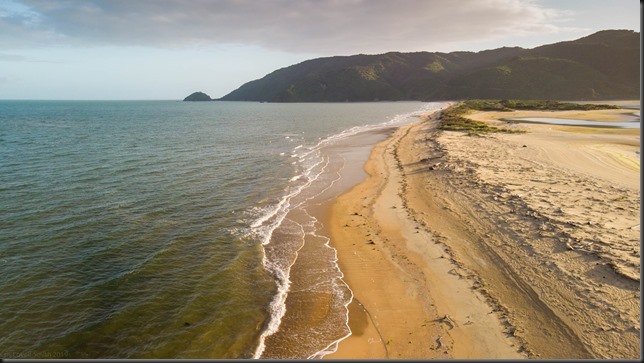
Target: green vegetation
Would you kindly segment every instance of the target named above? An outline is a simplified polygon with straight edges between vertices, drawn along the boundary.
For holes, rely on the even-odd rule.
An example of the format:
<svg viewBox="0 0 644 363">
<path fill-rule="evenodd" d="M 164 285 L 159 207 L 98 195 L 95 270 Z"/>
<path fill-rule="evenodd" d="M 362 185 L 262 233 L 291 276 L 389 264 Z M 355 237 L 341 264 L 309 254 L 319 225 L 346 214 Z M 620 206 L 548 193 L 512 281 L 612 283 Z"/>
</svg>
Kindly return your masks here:
<svg viewBox="0 0 644 363">
<path fill-rule="evenodd" d="M 476 111 L 502 111 L 525 110 L 550 110 L 554 111 L 573 110 L 588 110 L 611 109 L 617 109 L 618 107 L 613 105 L 568 103 L 548 100 L 547 101 L 537 100 L 466 100 L 450 107 L 443 111 L 441 115 L 441 122 L 439 128 L 443 130 L 458 131 L 466 131 L 472 135 L 477 135 L 487 133 L 501 132 L 506 133 L 522 133 L 526 131 L 493 127 L 483 122 L 470 119 L 463 116 Z"/>
<path fill-rule="evenodd" d="M 376 80 L 380 77 L 378 77 L 378 73 L 375 66 L 363 66 L 361 67 L 356 67 L 357 71 L 364 80 Z"/>
<path fill-rule="evenodd" d="M 576 110 L 585 110 L 618 109 L 618 106 L 605 104 L 588 104 L 570 103 L 547 100 L 548 101 L 526 100 L 502 100 L 498 102 L 509 110 L 517 109 L 515 110 L 548 110 L 553 111 Z"/>
<path fill-rule="evenodd" d="M 546 45 L 530 49 L 508 47 L 478 52 L 415 52 L 411 53 L 391 52 L 385 54 L 341 56 L 311 59 L 273 72 L 260 79 L 249 82 L 228 94 L 221 100 L 285 102 L 348 102 L 413 100 L 426 101 L 458 100 L 462 99 L 585 100 L 640 99 L 640 36 L 638 32 L 623 30 L 610 30 L 596 33 L 581 39 Z"/>
<path fill-rule="evenodd" d="M 212 101 L 212 99 L 206 94 L 202 92 L 195 92 L 185 98 L 184 99 L 183 101 Z"/>
<path fill-rule="evenodd" d="M 426 69 L 434 73 L 437 73 L 442 71 L 446 69 L 445 68 L 440 61 L 441 60 L 436 59 L 431 63 L 424 67 Z"/>
<path fill-rule="evenodd" d="M 509 75 L 513 72 L 511 72 L 511 68 L 506 65 L 500 65 L 502 66 L 497 66 L 496 68 L 501 74 L 505 75 Z"/>
<path fill-rule="evenodd" d="M 470 119 L 463 116 L 477 110 L 492 111 L 509 111 L 505 107 L 494 101 L 471 100 L 458 103 L 442 111 L 441 116 L 441 121 L 439 129 L 453 131 L 466 131 L 471 135 L 478 135 L 486 133 L 502 132 L 511 133 L 524 132 L 522 131 L 493 127 L 483 122 Z"/>
<path fill-rule="evenodd" d="M 296 88 L 294 84 L 290 84 L 287 88 L 286 92 L 287 92 L 289 96 L 293 96 L 292 97 L 296 95 Z"/>
</svg>

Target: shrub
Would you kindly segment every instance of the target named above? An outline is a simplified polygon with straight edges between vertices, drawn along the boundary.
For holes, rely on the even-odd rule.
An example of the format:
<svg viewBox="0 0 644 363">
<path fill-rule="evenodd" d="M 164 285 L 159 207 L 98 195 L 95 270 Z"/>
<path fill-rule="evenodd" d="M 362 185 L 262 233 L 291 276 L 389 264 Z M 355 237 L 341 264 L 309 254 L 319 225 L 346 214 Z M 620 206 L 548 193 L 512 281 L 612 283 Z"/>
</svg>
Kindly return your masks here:
<svg viewBox="0 0 644 363">
<path fill-rule="evenodd" d="M 466 131 L 470 134 L 480 134 L 493 132 L 516 133 L 522 133 L 526 131 L 493 127 L 483 122 L 476 121 L 463 116 L 475 111 L 502 111 L 525 110 L 586 110 L 617 109 L 618 107 L 614 105 L 596 104 L 585 104 L 569 103 L 547 100 L 478 100 L 476 99 L 463 101 L 444 110 L 441 115 L 440 129 L 454 131 Z"/>
</svg>

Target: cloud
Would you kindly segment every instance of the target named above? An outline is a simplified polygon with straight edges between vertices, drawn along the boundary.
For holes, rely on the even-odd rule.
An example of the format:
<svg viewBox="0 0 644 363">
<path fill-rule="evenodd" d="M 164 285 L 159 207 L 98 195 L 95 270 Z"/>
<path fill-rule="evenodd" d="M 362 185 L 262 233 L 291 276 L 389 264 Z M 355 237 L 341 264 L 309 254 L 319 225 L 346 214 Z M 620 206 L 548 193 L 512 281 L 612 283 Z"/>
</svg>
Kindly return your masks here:
<svg viewBox="0 0 644 363">
<path fill-rule="evenodd" d="M 328 54 L 378 53 L 394 50 L 406 51 L 435 50 L 445 44 L 498 39 L 511 36 L 553 33 L 570 30 L 557 25 L 557 18 L 569 14 L 543 7 L 531 0 L 325 0 L 235 0 L 109 0 L 21 0 L 19 10 L 0 12 L 0 42 L 0 47 L 29 47 L 51 44 L 79 46 L 98 45 L 125 45 L 167 47 L 177 47 L 207 44 L 231 43 L 252 45 L 286 52 Z"/>
<path fill-rule="evenodd" d="M 60 61 L 44 60 L 34 58 L 25 56 L 24 55 L 4 53 L 0 53 L 0 62 L 19 62 L 42 63 L 65 63 Z"/>
<path fill-rule="evenodd" d="M 28 61 L 28 58 L 24 56 L 20 55 L 10 54 L 0 53 L 0 61 L 20 62 L 24 61 Z"/>
<path fill-rule="evenodd" d="M 0 76 L 0 84 L 5 84 L 9 82 L 10 81 L 8 77 Z"/>
</svg>

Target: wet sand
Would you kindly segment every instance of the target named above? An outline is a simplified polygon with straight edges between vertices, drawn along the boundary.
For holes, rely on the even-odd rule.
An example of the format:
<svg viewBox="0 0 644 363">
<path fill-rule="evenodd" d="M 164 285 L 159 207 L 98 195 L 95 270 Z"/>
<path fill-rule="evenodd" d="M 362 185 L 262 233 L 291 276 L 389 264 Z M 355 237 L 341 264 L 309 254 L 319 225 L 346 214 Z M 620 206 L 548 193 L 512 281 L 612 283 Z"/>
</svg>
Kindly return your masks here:
<svg viewBox="0 0 644 363">
<path fill-rule="evenodd" d="M 616 121 L 615 111 L 568 112 L 561 113 L 524 111 L 519 114 L 482 112 L 469 117 L 506 127 L 528 130 L 527 134 L 494 134 L 477 137 L 458 132 L 438 132 L 436 117 L 398 129 L 394 135 L 374 148 L 365 167 L 367 179 L 333 201 L 326 221 L 344 278 L 355 295 L 348 315 L 352 332 L 328 358 L 639 358 L 640 294 L 639 284 L 640 246 L 639 130 L 600 129 L 530 124 L 505 124 L 500 117 L 564 117 Z"/>
</svg>

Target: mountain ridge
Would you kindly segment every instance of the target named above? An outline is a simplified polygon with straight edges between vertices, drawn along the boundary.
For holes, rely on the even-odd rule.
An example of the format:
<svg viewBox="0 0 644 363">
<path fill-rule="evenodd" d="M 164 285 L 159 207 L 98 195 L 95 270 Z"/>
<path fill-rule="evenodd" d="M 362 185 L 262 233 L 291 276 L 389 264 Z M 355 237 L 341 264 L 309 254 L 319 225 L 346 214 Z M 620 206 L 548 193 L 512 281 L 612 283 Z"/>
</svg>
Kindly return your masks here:
<svg viewBox="0 0 644 363">
<path fill-rule="evenodd" d="M 543 45 L 535 48 L 505 47 L 477 52 L 458 51 L 449 53 L 435 52 L 391 52 L 375 55 L 332 56 L 312 59 L 273 71 L 262 78 L 248 82 L 219 99 L 228 101 L 295 102 L 342 102 L 415 100 L 432 101 L 479 98 L 484 99 L 559 99 L 578 100 L 639 98 L 640 60 L 640 33 L 629 30 L 603 30 L 575 40 Z"/>
</svg>

